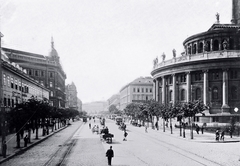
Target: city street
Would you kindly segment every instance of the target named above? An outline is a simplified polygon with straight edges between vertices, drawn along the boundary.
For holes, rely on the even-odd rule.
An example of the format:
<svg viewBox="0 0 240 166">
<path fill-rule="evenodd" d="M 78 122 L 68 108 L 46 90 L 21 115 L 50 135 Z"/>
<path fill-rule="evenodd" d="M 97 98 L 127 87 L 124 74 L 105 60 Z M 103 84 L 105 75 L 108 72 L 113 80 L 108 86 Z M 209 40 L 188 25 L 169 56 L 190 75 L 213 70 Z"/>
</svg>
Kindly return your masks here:
<svg viewBox="0 0 240 166">
<path fill-rule="evenodd" d="M 187 165 L 192 165 L 197 166 L 203 165 L 212 166 L 216 165 L 229 166 L 239 165 L 240 164 L 239 160 L 240 154 L 239 155 L 240 143 L 236 141 L 238 138 L 231 139 L 226 137 L 226 143 L 221 142 L 217 143 L 214 139 L 214 135 L 209 133 L 199 134 L 194 133 L 194 138 L 192 141 L 189 137 L 189 131 L 186 132 L 186 138 L 179 137 L 179 129 L 174 129 L 173 134 L 172 135 L 167 127 L 164 133 L 160 127 L 159 131 L 148 128 L 148 132 L 145 132 L 144 127 L 136 127 L 127 123 L 127 130 L 128 134 L 127 141 L 123 141 L 123 131 L 120 130 L 113 120 L 106 119 L 106 124 L 110 133 L 114 134 L 113 143 L 109 144 L 100 140 L 100 136 L 96 133 L 92 133 L 89 128 L 88 121 L 85 125 L 80 121 L 74 122 L 67 128 L 55 134 L 51 137 L 29 149 L 22 154 L 17 156 L 2 164 L 3 166 L 16 165 L 22 166 L 41 165 L 56 165 L 61 162 L 65 155 L 64 161 L 62 165 L 76 166 L 83 165 L 89 166 L 102 165 L 107 165 L 107 159 L 104 154 L 112 144 L 115 155 L 112 161 L 112 165 L 147 166 L 176 165 L 180 166 Z M 95 123 L 91 121 L 92 126 L 95 125 L 100 125 L 98 120 Z M 72 143 L 73 147 L 69 149 L 66 148 Z M 62 147 L 60 151 L 58 147 Z"/>
</svg>

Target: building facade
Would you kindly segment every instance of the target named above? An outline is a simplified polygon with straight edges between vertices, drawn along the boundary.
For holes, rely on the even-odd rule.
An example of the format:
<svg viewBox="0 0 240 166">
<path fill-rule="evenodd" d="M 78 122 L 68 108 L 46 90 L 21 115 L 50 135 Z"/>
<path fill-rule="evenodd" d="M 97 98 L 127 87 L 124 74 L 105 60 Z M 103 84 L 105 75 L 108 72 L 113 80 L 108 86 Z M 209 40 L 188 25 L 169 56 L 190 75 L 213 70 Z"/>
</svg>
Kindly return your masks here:
<svg viewBox="0 0 240 166">
<path fill-rule="evenodd" d="M 51 46 L 51 51 L 49 55 L 50 56 L 45 56 L 38 54 L 31 53 L 7 48 L 2 48 L 2 51 L 7 55 L 11 62 L 13 62 L 19 64 L 23 69 L 27 71 L 27 74 L 39 83 L 49 89 L 50 93 L 49 99 L 52 105 L 58 108 L 61 107 L 65 108 L 65 101 L 66 103 L 65 96 L 65 85 L 66 75 L 64 71 L 60 62 L 60 59 L 56 50 L 54 47 L 54 43 L 52 39 Z"/>
<path fill-rule="evenodd" d="M 208 31 L 188 37 L 183 43 L 185 49 L 185 53 L 178 57 L 173 53 L 173 58 L 169 60 L 165 60 L 164 54 L 161 62 L 154 63 L 154 67 L 151 73 L 154 79 L 154 98 L 161 103 L 165 104 L 181 102 L 186 102 L 201 99 L 205 105 L 209 105 L 209 109 L 205 111 L 205 117 L 199 117 L 200 121 L 208 123 L 215 122 L 219 122 L 228 123 L 232 115 L 240 114 L 236 110 L 236 108 L 240 108 L 240 42 L 240 26 L 239 15 L 235 14 L 240 12 L 239 8 L 240 8 L 238 0 L 233 0 L 233 13 L 232 24 L 220 24 L 218 13 L 216 23 L 212 25 Z"/>
<path fill-rule="evenodd" d="M 77 99 L 78 101 L 77 94 L 77 90 L 75 85 L 73 82 L 70 84 L 66 85 L 65 89 L 66 91 L 66 108 L 71 108 L 77 110 L 78 110 L 78 106 L 77 101 L 78 103 Z"/>
<path fill-rule="evenodd" d="M 2 68 L 1 72 L 2 78 L 2 95 L 1 97 L 3 106 L 8 107 L 15 107 L 16 104 L 21 103 L 28 100 L 29 99 L 33 96 L 40 100 L 47 99 L 49 99 L 49 90 L 36 81 L 32 78 L 27 75 L 25 70 L 24 70 L 18 65 L 14 63 L 10 63 L 10 62 L 7 57 L 8 56 L 2 55 Z"/>
<path fill-rule="evenodd" d="M 144 102 L 153 98 L 153 79 L 150 77 L 140 77 L 131 82 L 125 86 L 120 90 L 120 110 L 124 110 L 124 107 L 125 109 L 127 105 L 133 102 Z"/>
<path fill-rule="evenodd" d="M 118 110 L 120 107 L 120 94 L 116 94 L 112 96 L 107 100 L 108 104 L 108 109 L 111 105 L 115 105 Z"/>
<path fill-rule="evenodd" d="M 77 103 L 78 111 L 81 112 L 82 110 L 82 102 L 78 97 L 77 99 Z"/>
</svg>

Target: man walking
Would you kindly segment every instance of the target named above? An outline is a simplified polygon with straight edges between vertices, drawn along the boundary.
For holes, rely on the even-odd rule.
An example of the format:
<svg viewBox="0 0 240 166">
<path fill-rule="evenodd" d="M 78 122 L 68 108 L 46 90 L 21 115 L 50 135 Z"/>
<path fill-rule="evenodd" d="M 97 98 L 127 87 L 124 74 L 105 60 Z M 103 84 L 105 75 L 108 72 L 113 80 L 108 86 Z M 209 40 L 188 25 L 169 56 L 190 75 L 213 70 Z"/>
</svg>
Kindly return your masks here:
<svg viewBox="0 0 240 166">
<path fill-rule="evenodd" d="M 111 161 L 113 156 L 114 158 L 114 151 L 112 150 L 112 146 L 110 146 L 110 150 L 109 148 L 106 153 L 106 157 L 108 158 L 108 165 L 111 166 Z"/>
</svg>

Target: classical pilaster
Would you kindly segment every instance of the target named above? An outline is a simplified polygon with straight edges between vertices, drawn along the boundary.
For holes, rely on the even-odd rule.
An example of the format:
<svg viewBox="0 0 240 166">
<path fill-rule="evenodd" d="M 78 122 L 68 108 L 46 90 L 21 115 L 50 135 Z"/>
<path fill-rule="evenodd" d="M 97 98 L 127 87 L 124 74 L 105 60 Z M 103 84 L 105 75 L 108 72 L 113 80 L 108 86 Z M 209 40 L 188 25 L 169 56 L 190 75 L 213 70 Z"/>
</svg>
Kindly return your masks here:
<svg viewBox="0 0 240 166">
<path fill-rule="evenodd" d="M 174 74 L 172 75 L 173 81 L 173 97 L 172 95 L 173 99 L 172 97 L 173 103 L 174 105 L 176 102 L 176 75 Z"/>
<path fill-rule="evenodd" d="M 162 80 L 162 104 L 165 104 L 166 100 L 166 81 L 163 75 Z"/>
<path fill-rule="evenodd" d="M 191 89 L 191 77 L 190 72 L 187 72 L 186 74 L 187 88 L 187 99 L 186 97 L 187 101 L 187 102 L 191 101 L 191 92 L 192 94 Z"/>
<path fill-rule="evenodd" d="M 222 88 L 223 86 L 222 90 L 223 94 L 222 95 L 222 103 L 223 101 L 222 106 L 222 113 L 230 113 L 229 110 L 230 108 L 228 104 L 228 69 L 223 69 L 223 83 Z"/>
</svg>

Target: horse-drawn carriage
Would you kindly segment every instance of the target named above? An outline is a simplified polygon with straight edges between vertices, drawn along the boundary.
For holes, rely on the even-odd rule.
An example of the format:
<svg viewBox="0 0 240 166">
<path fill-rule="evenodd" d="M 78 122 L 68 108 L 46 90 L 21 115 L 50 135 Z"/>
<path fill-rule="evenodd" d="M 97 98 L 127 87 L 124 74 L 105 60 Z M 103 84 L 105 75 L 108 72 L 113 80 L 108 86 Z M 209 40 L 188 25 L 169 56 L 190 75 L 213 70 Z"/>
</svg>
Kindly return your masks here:
<svg viewBox="0 0 240 166">
<path fill-rule="evenodd" d="M 102 140 L 104 140 L 108 143 L 112 143 L 112 138 L 115 136 L 113 134 L 109 133 L 109 131 L 107 127 L 105 128 L 100 130 L 100 136 Z"/>
</svg>

